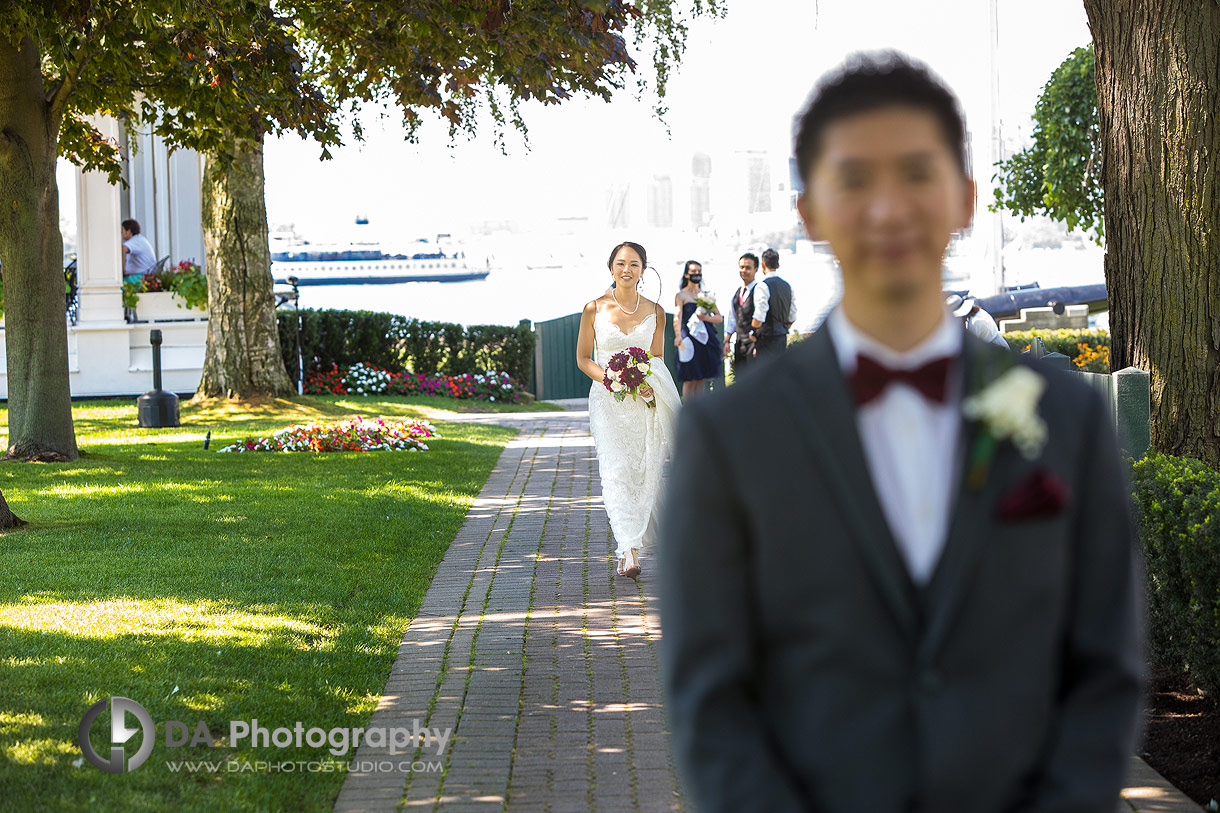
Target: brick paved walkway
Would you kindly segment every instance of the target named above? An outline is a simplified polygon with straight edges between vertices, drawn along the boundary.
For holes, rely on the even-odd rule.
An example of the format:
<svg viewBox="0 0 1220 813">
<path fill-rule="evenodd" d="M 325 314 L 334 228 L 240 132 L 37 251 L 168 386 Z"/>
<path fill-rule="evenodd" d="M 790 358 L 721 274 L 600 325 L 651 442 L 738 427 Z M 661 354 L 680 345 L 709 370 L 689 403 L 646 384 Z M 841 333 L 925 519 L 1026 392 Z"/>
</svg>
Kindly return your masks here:
<svg viewBox="0 0 1220 813">
<path fill-rule="evenodd" d="M 452 729 L 452 736 L 439 755 L 437 742 L 392 754 L 390 747 L 360 746 L 335 805 L 336 812 L 409 810 L 484 811 L 685 810 L 670 758 L 657 681 L 656 649 L 659 636 L 654 588 L 647 557 L 640 583 L 614 578 L 613 540 L 600 499 L 596 461 L 584 410 L 572 412 L 462 416 L 463 420 L 512 424 L 521 430 L 502 455 L 441 564 L 418 615 L 405 634 L 381 701 L 368 727 Z M 1198 808 L 1135 757 L 1130 778 L 1119 813 L 1180 813 Z"/>
<path fill-rule="evenodd" d="M 679 810 L 683 805 L 670 763 L 656 675 L 657 616 L 648 559 L 639 582 L 614 578 L 613 539 L 599 495 L 596 461 L 584 411 L 523 416 L 502 415 L 496 422 L 519 425 L 522 431 L 504 452 L 443 561 L 417 617 L 406 632 L 382 699 L 368 727 L 403 727 L 453 728 L 453 737 L 438 759 L 436 743 L 402 754 L 362 744 L 337 801 L 335 811 L 393 811 L 405 798 L 405 809 L 431 809 L 439 801 L 445 811 L 499 810 L 507 803 L 512 810 Z"/>
</svg>

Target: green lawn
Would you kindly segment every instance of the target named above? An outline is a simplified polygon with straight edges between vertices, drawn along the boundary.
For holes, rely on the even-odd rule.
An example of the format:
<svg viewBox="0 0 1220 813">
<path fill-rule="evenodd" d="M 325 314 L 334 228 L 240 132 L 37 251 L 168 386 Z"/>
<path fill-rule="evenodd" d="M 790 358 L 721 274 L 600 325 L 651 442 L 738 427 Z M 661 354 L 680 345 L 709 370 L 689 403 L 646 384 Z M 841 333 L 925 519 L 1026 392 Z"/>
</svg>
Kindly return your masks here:
<svg viewBox="0 0 1220 813">
<path fill-rule="evenodd" d="M 83 458 L 70 464 L 0 463 L 0 486 L 14 511 L 32 526 L 0 536 L 0 810 L 329 810 L 338 792 L 343 772 L 173 772 L 168 762 L 183 759 L 344 762 L 323 748 L 229 748 L 229 721 L 257 719 L 262 727 L 363 728 L 375 706 L 402 637 L 444 553 L 513 430 L 444 421 L 435 408 L 462 404 L 449 399 L 307 397 L 255 407 L 184 407 L 181 428 L 138 430 L 134 400 L 78 402 L 74 412 Z M 335 454 L 216 454 L 228 442 L 305 420 L 355 415 L 412 416 L 427 412 L 443 436 L 428 452 Z M 156 746 L 145 765 L 125 774 L 106 774 L 83 761 L 75 739 L 82 716 L 93 702 L 120 695 L 141 702 L 156 723 Z M 167 720 L 206 725 L 217 748 L 166 748 L 164 741 Z M 93 726 L 92 741 L 103 757 L 108 754 L 109 716 L 104 713 Z M 125 749 L 131 757 L 143 735 L 136 733 Z M 210 428 L 211 450 L 201 447 Z"/>
</svg>

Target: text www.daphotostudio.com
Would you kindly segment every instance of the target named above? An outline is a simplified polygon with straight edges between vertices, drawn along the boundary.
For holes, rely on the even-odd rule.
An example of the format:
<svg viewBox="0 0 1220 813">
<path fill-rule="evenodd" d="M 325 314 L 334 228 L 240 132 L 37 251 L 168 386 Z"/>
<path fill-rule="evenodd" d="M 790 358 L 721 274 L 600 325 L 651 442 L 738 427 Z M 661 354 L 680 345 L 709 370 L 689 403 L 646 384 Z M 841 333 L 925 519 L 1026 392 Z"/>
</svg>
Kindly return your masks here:
<svg viewBox="0 0 1220 813">
<path fill-rule="evenodd" d="M 380 758 L 357 758 L 350 761 L 308 760 L 293 760 L 276 762 L 263 760 L 243 761 L 235 759 L 219 760 L 192 760 L 166 761 L 167 768 L 173 773 L 247 773 L 251 772 L 288 773 L 438 773 L 444 770 L 443 761 L 399 760 Z"/>
</svg>

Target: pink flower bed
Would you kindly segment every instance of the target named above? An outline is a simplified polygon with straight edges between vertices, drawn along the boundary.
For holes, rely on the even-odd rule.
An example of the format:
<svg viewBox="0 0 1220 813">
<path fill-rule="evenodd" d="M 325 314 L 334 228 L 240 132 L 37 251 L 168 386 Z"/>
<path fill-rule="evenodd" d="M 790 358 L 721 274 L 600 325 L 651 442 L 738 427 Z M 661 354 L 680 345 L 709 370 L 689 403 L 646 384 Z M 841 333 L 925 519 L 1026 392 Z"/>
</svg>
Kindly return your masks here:
<svg viewBox="0 0 1220 813">
<path fill-rule="evenodd" d="M 348 368 L 335 368 L 327 372 L 312 372 L 306 377 L 305 394 L 374 395 L 384 394 L 408 396 L 423 395 L 513 403 L 518 402 L 523 388 L 521 384 L 506 373 L 493 371 L 455 376 L 440 374 L 429 375 L 410 373 L 395 373 L 361 363 Z"/>
<path fill-rule="evenodd" d="M 220 449 L 220 452 L 274 451 L 303 451 L 326 452 L 390 450 L 395 451 L 428 451 L 425 440 L 440 437 L 432 425 L 422 421 L 388 421 L 382 418 L 373 419 L 358 417 L 335 423 L 317 422 L 290 426 L 279 430 L 266 437 L 254 439 L 248 438 Z"/>
</svg>

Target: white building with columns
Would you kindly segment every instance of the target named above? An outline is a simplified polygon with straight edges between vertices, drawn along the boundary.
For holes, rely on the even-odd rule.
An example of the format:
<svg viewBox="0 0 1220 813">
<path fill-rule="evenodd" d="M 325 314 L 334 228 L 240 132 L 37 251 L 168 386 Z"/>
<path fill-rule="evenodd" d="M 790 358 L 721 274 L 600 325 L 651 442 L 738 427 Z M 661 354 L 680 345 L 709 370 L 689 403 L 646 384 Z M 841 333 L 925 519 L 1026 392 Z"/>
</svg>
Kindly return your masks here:
<svg viewBox="0 0 1220 813">
<path fill-rule="evenodd" d="M 181 394 L 194 393 L 201 378 L 207 330 L 206 316 L 176 308 L 153 315 L 138 307 L 135 321 L 128 321 L 122 301 L 123 276 L 120 223 L 129 217 L 137 220 L 159 259 L 167 257 L 169 265 L 188 259 L 204 267 L 205 255 L 201 216 L 201 156 L 190 150 L 169 151 L 162 139 L 146 133 L 126 132 L 114 118 L 99 117 L 92 120 L 103 136 L 125 146 L 124 176 L 129 186 L 111 185 L 105 173 L 75 171 L 79 307 L 75 324 L 68 324 L 68 358 L 72 396 L 136 395 L 152 389 L 152 349 L 149 330 L 161 330 L 163 389 Z M 0 323 L 0 397 L 7 397 L 8 385 L 3 329 Z"/>
</svg>

